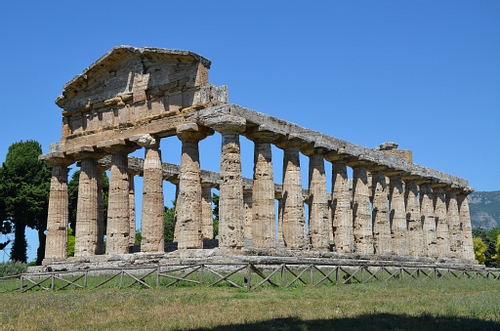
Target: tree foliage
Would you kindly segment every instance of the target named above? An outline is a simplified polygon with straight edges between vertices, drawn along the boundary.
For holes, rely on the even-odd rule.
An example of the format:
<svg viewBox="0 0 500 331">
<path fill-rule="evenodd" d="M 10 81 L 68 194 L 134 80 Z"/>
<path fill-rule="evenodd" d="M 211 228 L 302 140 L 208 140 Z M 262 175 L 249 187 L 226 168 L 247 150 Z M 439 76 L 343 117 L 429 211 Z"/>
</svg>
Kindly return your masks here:
<svg viewBox="0 0 500 331">
<path fill-rule="evenodd" d="M 15 142 L 9 147 L 6 159 L 2 166 L 0 182 L 2 198 L 0 203 L 3 207 L 2 215 L 2 231 L 6 230 L 5 219 L 13 225 L 15 235 L 11 253 L 11 260 L 26 262 L 27 258 L 27 244 L 25 234 L 25 230 L 27 226 L 38 231 L 39 243 L 37 254 L 37 264 L 41 264 L 45 251 L 45 232 L 47 224 L 48 203 L 50 190 L 51 167 L 37 158 L 42 152 L 41 145 L 35 140 Z"/>
<path fill-rule="evenodd" d="M 487 246 L 482 240 L 480 237 L 475 237 L 477 238 L 473 238 L 474 256 L 475 260 L 476 260 L 481 264 L 485 264 L 486 258 L 485 253 Z"/>
<path fill-rule="evenodd" d="M 493 257 L 497 254 L 498 236 L 500 228 L 495 228 L 489 231 L 482 228 L 473 228 L 472 233 L 474 238 L 480 238 L 482 242 L 485 246 L 484 255 L 485 259 L 484 263 L 486 267 L 500 267 L 500 260 Z"/>
<path fill-rule="evenodd" d="M 172 201 L 173 205 L 173 207 L 164 207 L 164 240 L 166 243 L 170 242 L 174 242 L 175 226 L 176 222 L 175 213 L 175 201 Z"/>
</svg>

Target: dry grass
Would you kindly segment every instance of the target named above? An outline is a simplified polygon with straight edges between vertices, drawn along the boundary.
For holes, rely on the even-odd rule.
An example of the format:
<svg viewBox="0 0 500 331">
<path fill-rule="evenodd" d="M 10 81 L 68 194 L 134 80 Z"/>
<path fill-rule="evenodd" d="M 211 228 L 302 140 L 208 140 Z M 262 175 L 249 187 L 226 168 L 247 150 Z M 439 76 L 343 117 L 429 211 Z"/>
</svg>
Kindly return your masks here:
<svg viewBox="0 0 500 331">
<path fill-rule="evenodd" d="M 0 293 L 1 330 L 217 330 L 221 331 L 238 330 L 329 330 L 334 329 L 409 330 L 465 329 L 500 330 L 500 282 L 491 280 L 477 279 L 462 280 L 449 279 L 444 280 L 401 280 L 337 286 L 332 285 L 319 287 L 301 286 L 286 289 L 280 288 L 264 288 L 251 292 L 225 287 L 208 288 L 203 286 L 153 289 L 132 289 L 126 290 L 113 288 L 94 290 L 68 290 L 56 292 L 37 291 L 26 293 Z"/>
</svg>

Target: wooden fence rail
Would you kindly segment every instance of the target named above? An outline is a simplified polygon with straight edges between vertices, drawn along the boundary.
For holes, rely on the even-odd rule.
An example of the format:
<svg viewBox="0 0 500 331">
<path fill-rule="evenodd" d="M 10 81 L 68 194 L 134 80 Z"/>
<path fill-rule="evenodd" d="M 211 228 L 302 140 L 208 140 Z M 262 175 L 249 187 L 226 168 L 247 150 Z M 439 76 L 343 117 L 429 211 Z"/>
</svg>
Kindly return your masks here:
<svg viewBox="0 0 500 331">
<path fill-rule="evenodd" d="M 262 264 L 242 263 L 240 264 L 201 264 L 129 268 L 97 269 L 77 271 L 64 271 L 45 273 L 30 273 L 0 278 L 0 293 L 13 291 L 26 292 L 32 290 L 50 290 L 54 291 L 68 289 L 94 289 L 106 286 L 112 287 L 127 288 L 134 286 L 145 288 L 153 288 L 177 286 L 228 286 L 252 290 L 264 286 L 281 287 L 304 286 L 318 286 L 331 283 L 336 285 L 377 281 L 388 281 L 396 279 L 424 279 L 475 278 L 480 277 L 493 280 L 500 280 L 500 270 L 492 269 L 472 270 L 432 267 L 406 267 L 384 266 L 351 266 L 320 264 L 295 264 L 291 263 L 271 264 Z M 13 286 L 13 282 L 19 282 L 17 286 Z"/>
</svg>

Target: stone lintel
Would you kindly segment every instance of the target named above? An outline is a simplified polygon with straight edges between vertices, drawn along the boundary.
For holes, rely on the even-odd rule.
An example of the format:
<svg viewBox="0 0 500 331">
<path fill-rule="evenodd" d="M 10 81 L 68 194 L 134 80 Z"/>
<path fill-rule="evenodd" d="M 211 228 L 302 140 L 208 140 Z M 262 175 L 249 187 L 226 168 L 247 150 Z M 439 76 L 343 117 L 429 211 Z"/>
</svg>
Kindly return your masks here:
<svg viewBox="0 0 500 331">
<path fill-rule="evenodd" d="M 237 116 L 231 115 L 222 115 L 217 117 L 209 119 L 204 123 L 208 126 L 212 127 L 215 131 L 223 133 L 224 132 L 230 132 L 243 133 L 246 128 L 246 122 L 245 118 Z"/>
<path fill-rule="evenodd" d="M 41 161 L 43 161 L 53 166 L 56 165 L 65 165 L 67 166 L 75 162 L 74 158 L 73 157 L 62 152 L 48 152 L 50 153 L 40 155 L 38 158 Z"/>
<path fill-rule="evenodd" d="M 199 141 L 205 139 L 206 137 L 214 134 L 214 130 L 208 127 L 202 126 L 195 123 L 186 123 L 178 126 L 176 131 L 178 138 L 182 141 Z"/>
</svg>

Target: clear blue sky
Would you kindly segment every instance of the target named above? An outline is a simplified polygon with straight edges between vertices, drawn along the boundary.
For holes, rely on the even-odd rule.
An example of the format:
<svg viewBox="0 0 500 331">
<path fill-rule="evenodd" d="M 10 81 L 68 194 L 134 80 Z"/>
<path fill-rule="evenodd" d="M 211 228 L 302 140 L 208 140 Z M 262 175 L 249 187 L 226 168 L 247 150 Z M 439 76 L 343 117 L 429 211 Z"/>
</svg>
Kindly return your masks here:
<svg viewBox="0 0 500 331">
<path fill-rule="evenodd" d="M 9 145 L 17 141 L 31 139 L 39 141 L 47 153 L 50 143 L 61 139 L 61 111 L 54 103 L 63 85 L 115 45 L 147 46 L 191 50 L 212 60 L 210 82 L 217 85 L 228 85 L 230 101 L 367 147 L 373 147 L 385 141 L 396 141 L 401 148 L 413 150 L 414 162 L 468 179 L 471 186 L 481 191 L 500 190 L 499 166 L 500 162 L 500 1 L 174 1 L 10 1 L 3 4 L 0 13 L 0 89 L 2 116 L 0 123 L 0 162 L 4 161 Z M 202 166 L 213 170 L 218 161 L 218 151 L 205 151 L 201 156 Z M 30 260 L 38 244 L 30 235 Z M 181 150 L 174 148 L 172 153 L 178 157 Z M 251 163 L 252 154 L 243 157 Z"/>
</svg>

